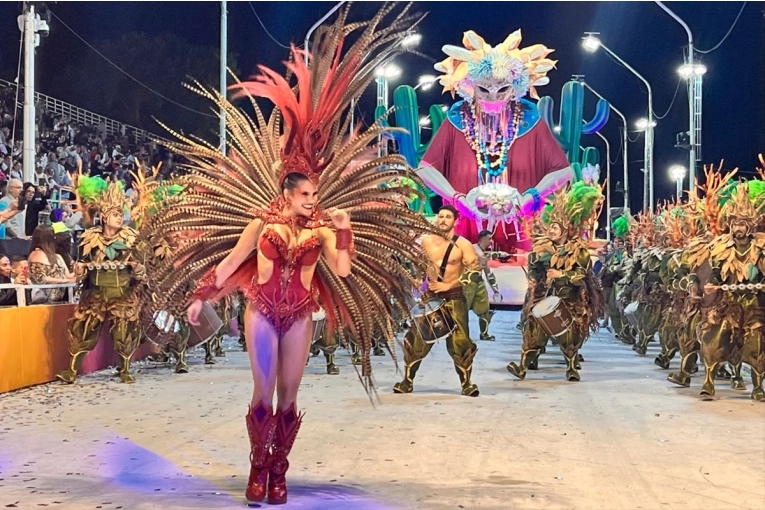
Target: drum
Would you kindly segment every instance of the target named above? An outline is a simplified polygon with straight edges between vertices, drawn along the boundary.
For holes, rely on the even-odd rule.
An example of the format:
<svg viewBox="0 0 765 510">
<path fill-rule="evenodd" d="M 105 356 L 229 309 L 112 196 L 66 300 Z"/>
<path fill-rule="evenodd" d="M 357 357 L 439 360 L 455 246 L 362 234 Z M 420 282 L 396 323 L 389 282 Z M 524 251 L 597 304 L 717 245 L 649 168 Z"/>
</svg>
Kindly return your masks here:
<svg viewBox="0 0 765 510">
<path fill-rule="evenodd" d="M 174 316 L 165 311 L 159 311 L 154 314 L 154 322 L 144 333 L 144 337 L 151 343 L 158 345 L 166 343 L 171 336 L 178 333 L 180 329 L 180 327 Z"/>
<path fill-rule="evenodd" d="M 213 338 L 220 330 L 223 326 L 223 322 L 212 305 L 208 302 L 204 302 L 203 306 L 198 318 L 199 326 L 190 325 L 190 332 L 188 344 L 189 348 L 203 344 Z"/>
<path fill-rule="evenodd" d="M 312 314 L 313 330 L 312 343 L 316 343 L 321 339 L 325 329 L 326 321 L 326 314 L 324 310 L 320 309 L 319 311 Z"/>
<path fill-rule="evenodd" d="M 425 343 L 432 344 L 451 335 L 456 328 L 456 324 L 449 309 L 445 305 L 444 301 L 437 299 L 431 299 L 431 300 L 418 303 L 410 311 L 416 329 Z"/>
<path fill-rule="evenodd" d="M 573 316 L 560 298 L 556 296 L 548 296 L 536 304 L 532 309 L 532 315 L 544 330 L 551 336 L 555 338 L 561 336 L 569 331 L 574 322 Z"/>
<path fill-rule="evenodd" d="M 637 314 L 639 306 L 639 302 L 633 301 L 624 308 L 624 315 L 627 321 L 633 328 L 638 329 L 638 319 Z"/>
</svg>

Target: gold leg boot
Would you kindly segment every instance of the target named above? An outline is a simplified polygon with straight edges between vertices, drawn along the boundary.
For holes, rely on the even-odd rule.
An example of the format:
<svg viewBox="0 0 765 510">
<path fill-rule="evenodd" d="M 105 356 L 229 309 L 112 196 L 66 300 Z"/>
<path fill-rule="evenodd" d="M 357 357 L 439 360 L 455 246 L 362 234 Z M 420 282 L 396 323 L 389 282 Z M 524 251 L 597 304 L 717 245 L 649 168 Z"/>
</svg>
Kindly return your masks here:
<svg viewBox="0 0 765 510">
<path fill-rule="evenodd" d="M 472 350 L 468 351 L 462 356 L 453 355 L 453 358 L 455 369 L 459 376 L 462 390 L 462 395 L 471 397 L 475 397 L 479 396 L 479 390 L 477 386 L 471 382 L 471 377 L 473 361 L 478 349 L 474 347 Z"/>
<path fill-rule="evenodd" d="M 751 373 L 753 385 L 754 387 L 751 395 L 751 399 L 757 402 L 761 402 L 765 401 L 765 390 L 763 390 L 763 381 L 765 377 L 765 372 L 760 373 L 753 369 L 752 369 Z"/>
<path fill-rule="evenodd" d="M 173 353 L 176 358 L 175 373 L 184 374 L 189 372 L 188 367 L 186 359 L 186 347 L 180 351 L 173 351 Z"/>
<path fill-rule="evenodd" d="M 400 382 L 396 383 L 393 388 L 393 392 L 398 394 L 409 393 L 413 392 L 413 380 L 420 365 L 422 360 L 418 360 L 406 365 L 404 379 Z"/>
<path fill-rule="evenodd" d="M 339 375 L 339 369 L 335 363 L 335 357 L 334 352 L 330 353 L 325 351 L 326 366 L 327 374 L 332 375 Z"/>
<path fill-rule="evenodd" d="M 577 368 L 578 358 L 576 354 L 572 357 L 564 356 L 566 360 L 568 367 L 566 371 L 566 379 L 572 382 L 576 382 L 580 381 L 580 376 Z"/>
<path fill-rule="evenodd" d="M 132 353 L 126 356 L 122 354 L 119 354 L 122 359 L 122 366 L 119 371 L 119 376 L 122 383 L 130 384 L 135 382 L 135 377 L 130 371 L 130 361 L 132 357 Z"/>
<path fill-rule="evenodd" d="M 81 366 L 83 358 L 84 358 L 88 351 L 79 351 L 72 356 L 70 363 L 70 368 L 61 372 L 56 375 L 56 377 L 64 382 L 71 384 L 76 380 L 77 373 Z"/>
<path fill-rule="evenodd" d="M 706 366 L 705 371 L 705 378 L 701 393 L 700 394 L 702 400 L 714 400 L 715 392 L 715 377 L 719 363 L 715 363 L 710 366 Z"/>
<path fill-rule="evenodd" d="M 216 364 L 217 362 L 215 359 L 213 352 L 213 348 L 210 344 L 210 342 L 206 342 L 203 347 L 204 347 L 205 355 L 205 364 Z"/>
<path fill-rule="evenodd" d="M 488 315 L 485 317 L 479 317 L 480 340 L 485 341 L 495 341 L 495 336 L 489 334 L 489 326 L 494 313 L 493 311 L 492 311 L 485 315 Z"/>
<path fill-rule="evenodd" d="M 536 365 L 539 355 L 539 350 L 530 350 L 526 351 L 523 351 L 521 356 L 520 365 L 518 365 L 514 362 L 510 362 L 507 366 L 507 370 L 515 377 L 522 380 L 525 379 L 527 369 L 529 369 L 532 362 Z"/>
<path fill-rule="evenodd" d="M 683 387 L 690 387 L 691 378 L 690 376 L 692 367 L 696 366 L 697 369 L 696 363 L 698 355 L 692 351 L 684 356 L 681 361 L 680 372 L 670 373 L 667 378 L 668 381 Z"/>
<path fill-rule="evenodd" d="M 741 376 L 742 362 L 735 365 L 731 365 L 733 372 L 731 379 L 731 385 L 732 389 L 736 390 L 745 391 L 746 387 L 742 375 Z"/>
</svg>

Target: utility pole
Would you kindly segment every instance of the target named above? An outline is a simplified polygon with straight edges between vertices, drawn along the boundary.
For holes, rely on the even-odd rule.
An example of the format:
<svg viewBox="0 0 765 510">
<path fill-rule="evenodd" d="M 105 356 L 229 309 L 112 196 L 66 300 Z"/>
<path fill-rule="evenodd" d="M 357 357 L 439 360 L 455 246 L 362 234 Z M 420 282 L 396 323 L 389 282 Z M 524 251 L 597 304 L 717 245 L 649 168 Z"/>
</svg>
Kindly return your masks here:
<svg viewBox="0 0 765 510">
<path fill-rule="evenodd" d="M 227 0 L 221 0 L 221 9 L 220 28 L 221 32 L 220 39 L 220 93 L 225 99 L 227 96 Z M 221 107 L 219 131 L 220 143 L 220 150 L 224 155 L 226 152 L 226 115 L 225 110 Z"/>
<path fill-rule="evenodd" d="M 24 92 L 23 115 L 23 162 L 22 166 L 24 182 L 33 182 L 35 170 L 36 151 L 35 128 L 35 106 L 34 102 L 35 84 L 35 49 L 36 45 L 35 20 L 35 6 L 30 2 L 25 2 L 23 20 L 24 42 Z"/>
</svg>

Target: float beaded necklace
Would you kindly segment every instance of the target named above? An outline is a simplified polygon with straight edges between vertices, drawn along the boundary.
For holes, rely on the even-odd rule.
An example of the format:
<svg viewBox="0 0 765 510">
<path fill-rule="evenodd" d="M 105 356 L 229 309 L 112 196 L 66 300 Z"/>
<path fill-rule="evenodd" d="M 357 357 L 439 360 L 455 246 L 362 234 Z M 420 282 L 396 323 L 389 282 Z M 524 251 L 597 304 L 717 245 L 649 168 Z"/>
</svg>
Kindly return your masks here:
<svg viewBox="0 0 765 510">
<path fill-rule="evenodd" d="M 461 110 L 462 124 L 462 131 L 467 141 L 475 153 L 478 170 L 479 183 L 506 181 L 506 168 L 508 153 L 518 135 L 518 130 L 523 114 L 520 102 L 514 102 L 498 116 L 491 116 L 483 114 L 476 114 L 475 104 L 465 104 Z M 512 110 L 512 121 L 507 122 L 508 113 Z"/>
</svg>

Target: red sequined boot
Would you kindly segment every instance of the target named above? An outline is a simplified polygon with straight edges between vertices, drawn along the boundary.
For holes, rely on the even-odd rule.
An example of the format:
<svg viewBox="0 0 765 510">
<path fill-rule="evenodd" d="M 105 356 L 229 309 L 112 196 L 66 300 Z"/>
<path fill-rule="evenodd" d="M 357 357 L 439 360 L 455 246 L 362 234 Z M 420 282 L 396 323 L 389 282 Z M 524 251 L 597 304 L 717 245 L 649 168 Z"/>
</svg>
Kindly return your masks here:
<svg viewBox="0 0 765 510">
<path fill-rule="evenodd" d="M 271 406 L 267 406 L 261 402 L 254 410 L 251 406 L 246 417 L 246 422 L 251 448 L 250 460 L 251 464 L 250 473 L 245 495 L 246 499 L 250 502 L 262 502 L 266 496 L 266 488 L 270 462 L 270 451 L 273 441 L 276 423 Z"/>
<path fill-rule="evenodd" d="M 289 466 L 287 458 L 292 448 L 302 421 L 303 414 L 298 414 L 294 403 L 285 411 L 278 411 L 276 417 L 276 431 L 275 431 L 268 484 L 268 504 L 286 504 L 288 495 L 285 476 Z"/>
</svg>

